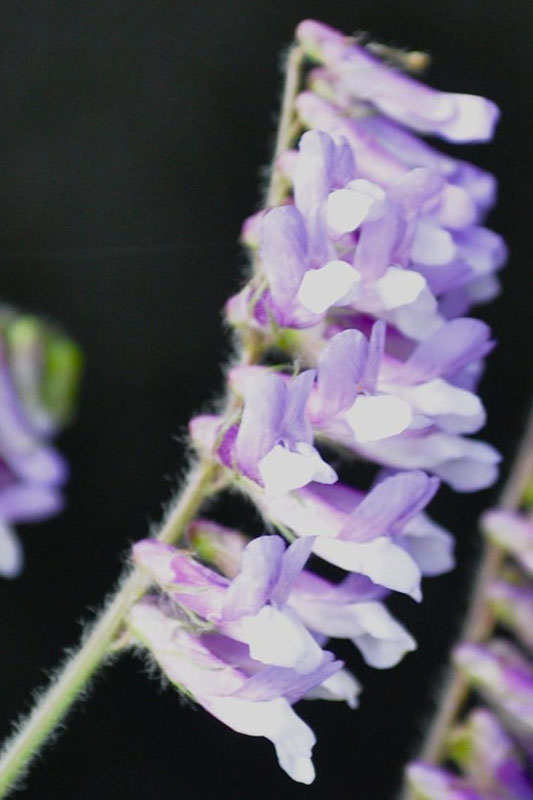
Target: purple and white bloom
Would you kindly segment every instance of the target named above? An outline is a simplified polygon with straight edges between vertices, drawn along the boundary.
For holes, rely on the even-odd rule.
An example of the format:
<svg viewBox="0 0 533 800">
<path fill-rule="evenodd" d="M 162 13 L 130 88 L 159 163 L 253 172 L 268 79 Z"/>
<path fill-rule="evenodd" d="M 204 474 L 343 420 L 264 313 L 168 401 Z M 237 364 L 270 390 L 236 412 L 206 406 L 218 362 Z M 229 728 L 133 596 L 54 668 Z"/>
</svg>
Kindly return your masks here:
<svg viewBox="0 0 533 800">
<path fill-rule="evenodd" d="M 453 142 L 485 141 L 491 138 L 499 115 L 498 107 L 487 99 L 473 95 L 440 92 L 384 64 L 369 51 L 330 27 L 313 20 L 306 20 L 298 25 L 297 38 L 308 55 L 326 66 L 339 81 L 343 89 L 352 99 L 351 107 L 357 106 L 357 101 L 363 101 L 387 116 L 419 132 L 435 134 Z"/>
<path fill-rule="evenodd" d="M 454 653 L 454 660 L 458 668 L 472 684 L 498 712 L 506 724 L 519 740 L 529 748 L 533 745 L 533 667 L 513 646 L 502 640 L 492 640 L 487 645 L 465 643 L 458 646 Z"/>
<path fill-rule="evenodd" d="M 306 411 L 306 404 L 314 381 L 315 371 L 308 370 L 287 383 L 281 376 L 271 373 L 258 375 L 248 382 L 244 394 L 244 409 L 234 442 L 233 457 L 242 474 L 261 484 L 269 494 L 280 494 L 305 485 L 311 481 L 333 483 L 338 479 L 335 471 L 324 461 L 313 445 L 313 433 Z"/>
<path fill-rule="evenodd" d="M 505 578 L 496 579 L 489 586 L 487 592 L 488 602 L 499 623 L 511 631 L 524 646 L 533 651 L 533 585 L 522 580 L 517 576 L 513 576 L 512 580 Z"/>
<path fill-rule="evenodd" d="M 191 554 L 152 540 L 143 540 L 135 545 L 133 551 L 135 562 L 146 569 L 167 596 L 224 635 L 248 646 L 251 658 L 265 664 L 291 668 L 301 673 L 312 672 L 332 657 L 324 652 L 299 619 L 285 604 L 293 582 L 308 558 L 312 541 L 297 541 L 286 550 L 283 540 L 277 536 L 263 536 L 250 542 L 243 550 L 239 574 L 231 581 L 199 563 Z"/>
<path fill-rule="evenodd" d="M 416 643 L 404 627 L 395 620 L 381 601 L 387 592 L 361 575 L 349 575 L 339 584 L 335 584 L 306 570 L 302 570 L 299 575 L 294 575 L 292 585 L 286 599 L 287 608 L 292 609 L 306 626 L 321 642 L 323 638 L 349 638 L 361 652 L 367 663 L 376 668 L 388 668 L 396 665 L 406 653 L 415 649 Z M 240 571 L 240 563 L 247 539 L 237 531 L 199 519 L 194 525 L 191 541 L 199 556 L 222 571 L 227 576 L 229 570 L 234 576 Z M 339 684 L 341 680 L 353 682 L 352 676 L 335 675 L 332 680 Z"/>
<path fill-rule="evenodd" d="M 413 762 L 408 766 L 406 773 L 408 785 L 414 800 L 502 800 L 501 796 L 492 793 L 488 794 L 477 789 L 467 781 L 441 767 L 421 762 Z"/>
<path fill-rule="evenodd" d="M 309 630 L 330 638 L 348 638 L 360 650 L 366 662 L 371 666 L 381 669 L 393 667 L 401 661 L 406 653 L 416 649 L 416 642 L 403 626 L 395 620 L 383 603 L 376 599 L 382 596 L 381 588 L 360 582 L 360 586 L 349 577 L 343 583 L 336 585 L 306 570 L 298 577 L 288 598 L 288 607 L 294 610 Z"/>
<path fill-rule="evenodd" d="M 268 738 L 274 745 L 280 765 L 293 780 L 306 784 L 312 783 L 315 775 L 311 755 L 316 740 L 312 731 L 293 711 L 290 705 L 332 677 L 342 667 L 342 662 L 330 662 L 312 674 L 303 675 L 290 669 L 264 666 L 251 662 L 252 671 L 238 664 L 242 659 L 247 666 L 247 659 L 232 640 L 216 634 L 195 635 L 188 630 L 182 619 L 166 611 L 156 599 L 148 597 L 134 605 L 128 615 L 127 624 L 133 636 L 149 650 L 168 679 L 179 689 L 190 695 L 211 714 L 232 729 L 240 733 Z"/>
<path fill-rule="evenodd" d="M 524 515 L 519 513 L 501 509 L 487 511 L 481 518 L 482 527 L 488 539 L 508 552 L 516 559 L 529 575 L 533 575 L 533 522 Z"/>
<path fill-rule="evenodd" d="M 68 476 L 68 468 L 62 456 L 50 445 L 49 440 L 70 415 L 72 397 L 79 374 L 80 354 L 73 343 L 33 317 L 18 316 L 5 311 L 0 321 L 2 337 L 0 344 L 0 574 L 5 577 L 17 577 L 22 567 L 23 559 L 22 550 L 13 528 L 15 524 L 42 520 L 59 512 L 64 505 L 61 490 Z"/>
<path fill-rule="evenodd" d="M 313 444 L 313 432 L 306 409 L 308 398 L 313 386 L 315 374 L 314 370 L 307 370 L 291 380 L 261 368 L 250 368 L 245 382 L 241 387 L 244 404 L 242 415 L 238 424 L 224 430 L 221 419 L 213 416 L 195 417 L 190 424 L 191 438 L 201 451 L 215 453 L 224 465 L 239 472 L 259 485 L 269 494 L 282 494 L 305 485 L 311 481 L 333 483 L 338 479 L 335 471 L 321 456 Z"/>
<path fill-rule="evenodd" d="M 329 562 L 348 571 L 366 576 L 374 583 L 385 588 L 409 594 L 417 600 L 421 599 L 420 582 L 422 574 L 439 574 L 453 567 L 451 536 L 421 513 L 437 491 L 438 481 L 418 471 L 402 473 L 386 478 L 365 495 L 339 483 L 329 487 L 313 484 L 283 496 L 273 497 L 251 490 L 252 497 L 267 520 L 287 528 L 300 537 L 312 537 L 314 553 Z"/>
<path fill-rule="evenodd" d="M 449 736 L 449 756 L 454 760 L 476 788 L 484 792 L 492 792 L 494 796 L 506 800 L 529 800 L 533 794 L 533 786 L 525 768 L 524 759 L 517 747 L 494 714 L 485 708 L 473 710 L 464 722 L 457 726 Z"/>
<path fill-rule="evenodd" d="M 359 118 L 343 114 L 342 109 L 306 90 L 298 97 L 297 104 L 300 117 L 307 126 L 326 132 L 335 139 L 348 141 L 356 157 L 358 179 L 369 181 L 386 192 L 388 208 L 398 214 L 403 226 L 396 232 L 401 238 L 389 240 L 393 230 L 389 223 L 389 232 L 368 225 L 368 247 L 361 240 L 356 248 L 361 256 L 354 261 L 354 266 L 361 266 L 370 254 L 372 264 L 379 264 L 388 247 L 389 264 L 398 263 L 416 274 L 439 300 L 439 313 L 447 318 L 465 314 L 473 303 L 487 302 L 499 291 L 495 273 L 505 262 L 507 254 L 502 238 L 479 224 L 485 209 L 493 201 L 484 188 L 487 182 L 483 177 L 479 188 L 473 180 L 473 191 L 481 197 L 482 208 L 478 207 L 476 197 L 469 194 L 469 190 L 450 181 L 448 175 L 469 173 L 454 162 L 440 162 L 438 153 L 403 131 L 393 129 L 390 138 L 388 121 L 383 120 L 383 130 L 379 129 L 382 117 L 370 116 Z M 429 301 L 431 296 L 425 289 L 424 303 L 398 310 L 388 319 L 414 338 L 422 338 L 424 331 L 432 332 L 441 318 Z M 388 147 L 389 139 L 397 142 L 395 147 Z M 363 298 L 356 300 L 362 309 Z M 422 312 L 418 321 L 415 311 Z"/>
</svg>

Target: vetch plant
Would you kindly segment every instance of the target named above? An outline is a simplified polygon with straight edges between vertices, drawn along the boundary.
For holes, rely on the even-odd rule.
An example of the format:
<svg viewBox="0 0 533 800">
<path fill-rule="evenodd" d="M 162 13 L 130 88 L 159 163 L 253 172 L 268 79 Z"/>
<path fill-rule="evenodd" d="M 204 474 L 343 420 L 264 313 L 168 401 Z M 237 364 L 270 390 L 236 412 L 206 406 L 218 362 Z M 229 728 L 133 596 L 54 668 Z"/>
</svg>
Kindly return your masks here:
<svg viewBox="0 0 533 800">
<path fill-rule="evenodd" d="M 485 424 L 485 411 L 476 390 L 485 357 L 494 346 L 487 324 L 469 315 L 474 307 L 495 297 L 506 250 L 501 238 L 483 224 L 497 194 L 493 176 L 471 164 L 438 151 L 419 136 L 426 133 L 456 143 L 490 140 L 499 115 L 495 104 L 481 97 L 436 91 L 403 70 L 421 60 L 380 46 L 367 46 L 311 19 L 300 24 L 287 59 L 285 88 L 270 181 L 263 208 L 244 222 L 241 236 L 251 258 L 247 283 L 225 305 L 226 318 L 235 335 L 235 356 L 227 372 L 227 395 L 214 412 L 192 418 L 189 431 L 196 457 L 181 492 L 154 537 L 137 543 L 120 586 L 81 644 L 5 748 L 0 763 L 0 797 L 6 794 L 98 668 L 123 648 L 132 647 L 155 662 L 172 685 L 234 731 L 271 740 L 280 765 L 293 780 L 308 784 L 315 778 L 312 757 L 315 734 L 292 708 L 299 699 L 338 700 L 356 708 L 362 686 L 335 654 L 330 639 L 349 639 L 371 667 L 393 668 L 417 643 L 386 606 L 392 591 L 422 600 L 422 578 L 441 574 L 453 568 L 453 537 L 427 514 L 441 481 L 460 493 L 492 486 L 498 475 L 499 454 L 490 444 L 473 437 Z M 253 539 L 206 516 L 205 501 L 222 492 L 238 492 L 254 505 L 264 522 L 264 534 Z M 501 645 L 480 651 L 476 636 L 468 634 L 456 657 L 461 671 L 485 676 L 487 659 L 502 662 L 499 705 L 511 715 L 504 685 L 521 666 Z M 417 797 L 452 797 L 466 781 L 435 766 L 435 752 L 409 769 L 409 781 Z M 500 604 L 514 629 L 529 633 L 525 587 L 508 582 L 492 586 L 491 602 Z M 355 488 L 338 479 L 340 457 L 374 465 L 372 482 Z M 505 736 L 485 711 L 464 725 L 486 737 Z M 520 457 L 507 506 L 517 505 L 524 483 L 524 459 Z M 527 558 L 526 534 L 515 535 L 513 547 Z M 336 581 L 323 568 L 325 561 L 344 572 Z M 451 722 L 447 711 L 438 736 Z"/>
</svg>

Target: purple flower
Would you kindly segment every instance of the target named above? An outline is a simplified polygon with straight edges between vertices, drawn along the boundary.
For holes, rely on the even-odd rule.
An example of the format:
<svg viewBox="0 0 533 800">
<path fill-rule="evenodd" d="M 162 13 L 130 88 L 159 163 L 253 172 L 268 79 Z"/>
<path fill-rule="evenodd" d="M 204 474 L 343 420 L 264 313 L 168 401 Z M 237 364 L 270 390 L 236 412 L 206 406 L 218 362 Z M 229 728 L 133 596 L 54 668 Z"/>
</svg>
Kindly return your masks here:
<svg viewBox="0 0 533 800">
<path fill-rule="evenodd" d="M 268 497 L 258 492 L 251 494 L 266 518 L 300 536 L 313 538 L 313 552 L 327 561 L 348 571 L 367 576 L 376 584 L 421 599 L 420 582 L 422 573 L 435 575 L 452 567 L 450 535 L 420 514 L 438 489 L 438 481 L 420 472 L 404 472 L 385 479 L 365 495 L 343 485 L 325 486 L 314 484 L 280 497 Z"/>
<path fill-rule="evenodd" d="M 327 26 L 312 20 L 306 20 L 298 25 L 297 36 L 308 55 L 327 66 L 352 100 L 352 106 L 361 99 L 384 114 L 422 133 L 432 133 L 454 142 L 485 141 L 491 138 L 499 115 L 496 105 L 490 101 L 474 95 L 442 93 L 406 75 L 394 70 L 382 63 L 367 50 Z"/>
<path fill-rule="evenodd" d="M 68 476 L 68 468 L 63 458 L 49 443 L 48 439 L 60 426 L 70 414 L 71 394 L 79 373 L 79 354 L 74 344 L 31 317 L 18 317 L 7 311 L 7 319 L 2 320 L 2 340 L 0 344 L 0 574 L 6 577 L 17 577 L 22 567 L 23 557 L 21 548 L 13 528 L 14 524 L 41 520 L 59 512 L 63 506 L 61 489 Z"/>
<path fill-rule="evenodd" d="M 487 512 L 483 515 L 481 522 L 485 533 L 490 540 L 510 553 L 531 576 L 533 572 L 533 524 L 525 515 L 506 510 L 496 509 Z"/>
<path fill-rule="evenodd" d="M 406 653 L 414 649 L 416 645 L 412 637 L 391 615 L 381 601 L 387 592 L 361 575 L 349 575 L 339 584 L 334 584 L 305 569 L 297 575 L 292 575 L 286 599 L 287 608 L 295 612 L 308 629 L 318 638 L 349 638 L 362 653 L 367 663 L 378 668 L 388 668 L 398 663 Z M 197 554 L 227 575 L 228 566 L 231 573 L 238 574 L 247 539 L 239 532 L 205 521 L 201 520 L 193 524 L 190 538 Z"/>
<path fill-rule="evenodd" d="M 500 624 L 511 631 L 528 649 L 533 650 L 533 585 L 529 582 L 525 582 L 519 574 L 511 574 L 511 576 L 494 580 L 488 589 L 488 601 L 491 609 Z"/>
<path fill-rule="evenodd" d="M 460 767 L 474 787 L 481 791 L 491 793 L 502 800 L 529 800 L 533 793 L 533 786 L 526 772 L 524 758 L 495 715 L 486 709 L 476 709 L 468 715 L 467 719 L 453 730 L 449 738 L 450 756 Z"/>
<path fill-rule="evenodd" d="M 274 744 L 280 766 L 296 781 L 308 784 L 315 780 L 311 755 L 315 740 L 314 732 L 292 711 L 291 704 L 325 681 L 340 668 L 341 662 L 326 664 L 312 674 L 303 675 L 292 670 L 276 667 L 265 667 L 249 659 L 233 640 L 214 634 L 195 635 L 188 631 L 182 620 L 164 609 L 155 598 L 147 598 L 133 605 L 128 617 L 128 625 L 135 638 L 148 648 L 166 676 L 176 687 L 190 695 L 212 715 L 237 732 L 253 736 L 264 736 Z"/>
<path fill-rule="evenodd" d="M 294 613 L 285 607 L 292 584 L 303 567 L 310 551 L 312 541 L 297 541 L 286 550 L 282 538 L 275 536 L 263 536 L 250 542 L 243 551 L 240 573 L 231 581 L 202 565 L 186 552 L 149 540 L 138 542 L 134 547 L 135 562 L 144 568 L 171 599 L 214 627 L 219 632 L 248 646 L 251 658 L 262 663 L 291 668 L 303 673 L 313 671 L 332 656 L 323 651 Z"/>
<path fill-rule="evenodd" d="M 479 791 L 467 781 L 440 767 L 422 762 L 412 762 L 407 769 L 407 782 L 415 800 L 502 800 L 500 795 L 488 794 Z"/>
<path fill-rule="evenodd" d="M 485 645 L 480 645 L 465 643 L 456 648 L 454 655 L 455 663 L 472 684 L 499 713 L 507 725 L 524 745 L 530 749 L 533 745 L 533 667 L 513 646 L 502 640 L 493 640 Z"/>
</svg>

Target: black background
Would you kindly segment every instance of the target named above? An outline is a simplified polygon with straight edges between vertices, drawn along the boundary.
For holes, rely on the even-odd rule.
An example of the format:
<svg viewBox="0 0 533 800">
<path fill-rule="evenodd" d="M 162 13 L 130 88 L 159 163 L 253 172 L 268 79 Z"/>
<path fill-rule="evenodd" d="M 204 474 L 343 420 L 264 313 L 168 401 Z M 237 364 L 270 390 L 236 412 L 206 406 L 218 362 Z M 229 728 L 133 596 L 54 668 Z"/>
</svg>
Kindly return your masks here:
<svg viewBox="0 0 533 800">
<path fill-rule="evenodd" d="M 81 342 L 87 358 L 79 420 L 60 442 L 72 464 L 68 509 L 59 519 L 22 529 L 28 566 L 20 580 L 0 584 L 2 615 L 0 734 L 7 734 L 10 720 L 28 706 L 30 695 L 56 664 L 119 575 L 122 554 L 158 520 L 184 462 L 183 433 L 188 419 L 222 386 L 220 364 L 229 352 L 219 313 L 224 299 L 236 289 L 244 260 L 236 243 L 241 219 L 258 206 L 262 167 L 269 159 L 280 89 L 279 57 L 299 19 L 313 16 L 348 31 L 365 30 L 384 42 L 429 50 L 435 58 L 428 79 L 444 89 L 485 94 L 500 103 L 504 114 L 495 145 L 461 149 L 461 154 L 498 173 L 501 179 L 501 203 L 490 222 L 507 237 L 513 253 L 501 299 L 479 313 L 493 324 L 501 344 L 491 359 L 483 388 L 491 419 L 485 436 L 503 451 L 508 464 L 519 439 L 531 387 L 533 316 L 530 311 L 531 158 L 528 152 L 531 123 L 529 78 L 533 68 L 531 4 L 526 0 L 371 1 L 268 0 L 195 1 L 25 2 L 7 1 L 0 8 L 0 255 L 2 298 L 60 321 Z M 302 704 L 301 713 L 317 732 L 317 780 L 311 788 L 295 785 L 278 769 L 270 743 L 237 735 L 148 678 L 141 662 L 128 655 L 98 678 L 87 700 L 70 717 L 66 730 L 35 766 L 20 795 L 29 798 L 153 798 L 259 800 L 286 798 L 392 798 L 404 760 L 413 754 L 436 695 L 446 653 L 461 620 L 479 544 L 474 533 L 477 513 L 496 498 L 495 491 L 464 497 L 442 489 L 432 514 L 457 532 L 460 567 L 449 577 L 428 581 L 422 606 L 399 599 L 394 607 L 420 640 L 420 649 L 393 672 L 368 671 L 350 648 L 339 649 L 365 684 L 361 710 L 354 712 L 335 704 Z"/>
</svg>

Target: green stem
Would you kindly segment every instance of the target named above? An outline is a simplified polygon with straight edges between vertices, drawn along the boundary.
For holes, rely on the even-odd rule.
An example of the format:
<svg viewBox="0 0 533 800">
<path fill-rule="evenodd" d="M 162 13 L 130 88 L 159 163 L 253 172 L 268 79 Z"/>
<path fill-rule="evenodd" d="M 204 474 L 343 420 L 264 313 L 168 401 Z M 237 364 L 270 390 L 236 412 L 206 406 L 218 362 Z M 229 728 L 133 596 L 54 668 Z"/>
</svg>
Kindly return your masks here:
<svg viewBox="0 0 533 800">
<path fill-rule="evenodd" d="M 57 725 L 66 715 L 82 690 L 110 653 L 113 641 L 119 632 L 126 613 L 131 606 L 146 590 L 149 584 L 148 578 L 137 569 L 132 569 L 124 578 L 115 594 L 104 609 L 77 652 L 60 670 L 47 690 L 39 699 L 33 710 L 14 735 L 7 743 L 0 758 L 0 798 L 5 797 L 19 776 L 24 773 L 31 760 Z M 209 490 L 217 468 L 212 461 L 199 464 L 192 470 L 183 491 L 164 522 L 157 538 L 166 543 L 175 542 L 198 511 Z"/>
<path fill-rule="evenodd" d="M 113 644 L 117 642 L 125 616 L 131 606 L 148 588 L 149 580 L 136 568 L 126 574 L 119 587 L 93 625 L 79 649 L 58 672 L 49 688 L 41 696 L 29 716 L 23 721 L 14 735 L 5 745 L 0 757 L 0 798 L 5 797 L 28 767 L 31 760 L 60 721 L 64 718 L 83 689 L 97 670 L 114 652 Z M 224 487 L 224 481 L 217 481 L 218 466 L 213 460 L 204 460 L 191 470 L 180 496 L 165 520 L 157 537 L 161 542 L 172 543 L 177 541 L 187 525 L 198 512 L 206 497 Z M 299 47 L 293 46 L 289 52 L 286 64 L 284 88 L 272 169 L 265 203 L 268 207 L 283 202 L 287 189 L 283 178 L 275 168 L 276 159 L 290 144 L 294 135 L 295 110 L 294 101 L 300 87 L 303 56 Z M 247 337 L 242 336 L 237 356 L 242 364 L 255 363 L 262 354 L 261 342 L 251 335 Z M 227 399 L 225 416 L 232 416 L 232 399 Z"/>
</svg>

